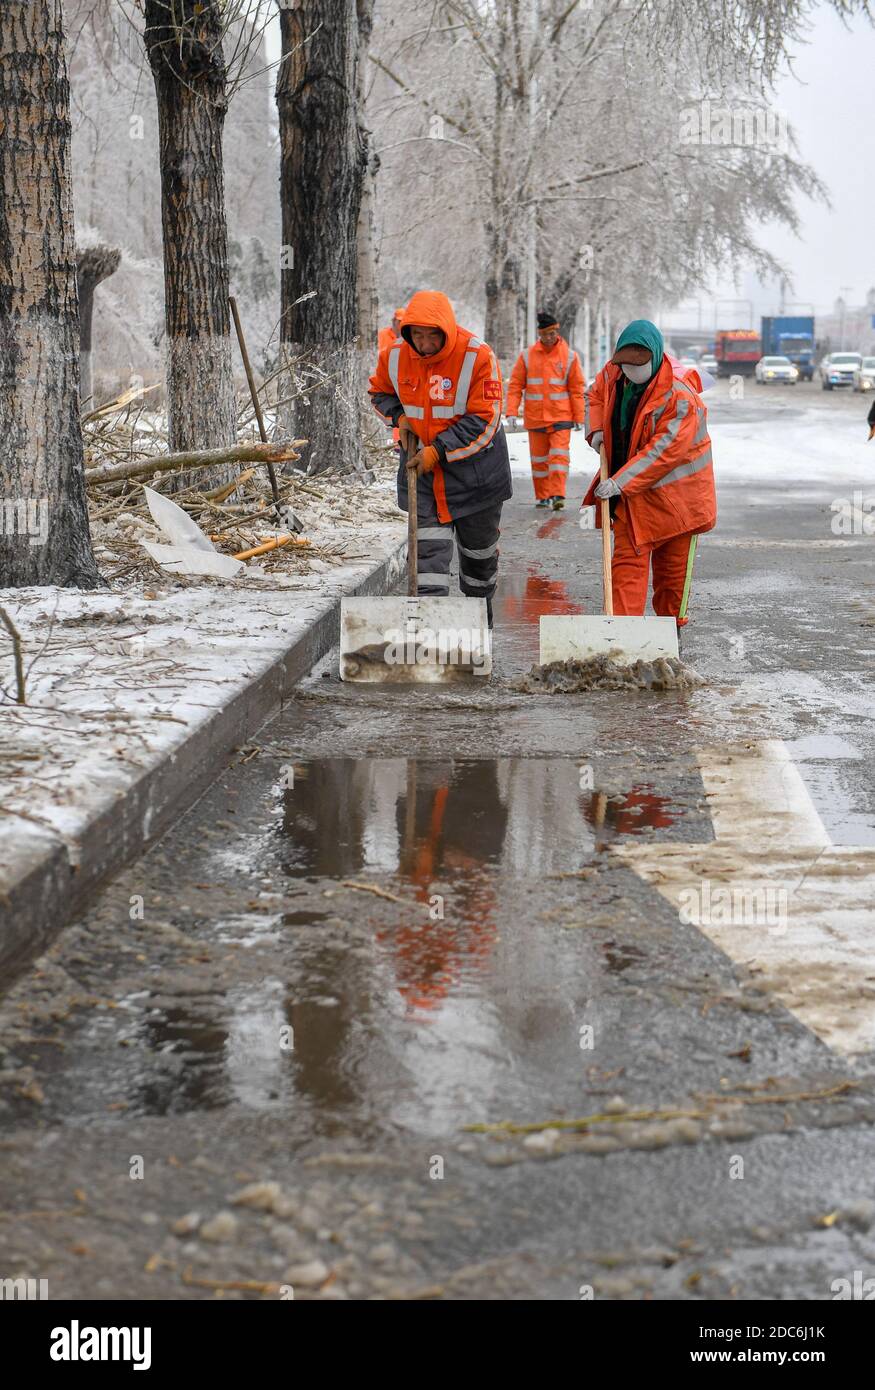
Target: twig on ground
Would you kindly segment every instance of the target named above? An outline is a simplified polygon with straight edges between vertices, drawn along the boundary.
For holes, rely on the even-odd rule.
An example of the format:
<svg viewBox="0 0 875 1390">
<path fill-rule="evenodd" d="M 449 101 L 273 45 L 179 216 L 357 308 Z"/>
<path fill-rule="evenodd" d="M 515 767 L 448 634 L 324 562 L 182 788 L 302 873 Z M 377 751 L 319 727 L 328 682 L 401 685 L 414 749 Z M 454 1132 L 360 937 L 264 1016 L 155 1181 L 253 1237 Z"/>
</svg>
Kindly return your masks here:
<svg viewBox="0 0 875 1390">
<path fill-rule="evenodd" d="M 16 700 L 19 705 L 26 705 L 25 679 L 22 650 L 21 636 L 12 619 L 4 607 L 0 605 L 0 621 L 5 627 L 12 641 L 17 695 Z"/>
</svg>

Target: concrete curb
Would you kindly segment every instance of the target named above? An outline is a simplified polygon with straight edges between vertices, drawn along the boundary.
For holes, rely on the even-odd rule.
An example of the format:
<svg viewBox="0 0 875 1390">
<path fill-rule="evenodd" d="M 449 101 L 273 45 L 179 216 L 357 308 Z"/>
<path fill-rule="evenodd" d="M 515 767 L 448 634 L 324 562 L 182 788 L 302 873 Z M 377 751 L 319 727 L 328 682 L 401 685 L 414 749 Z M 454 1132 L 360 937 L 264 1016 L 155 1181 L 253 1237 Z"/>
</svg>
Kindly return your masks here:
<svg viewBox="0 0 875 1390">
<path fill-rule="evenodd" d="M 297 681 L 337 643 L 341 597 L 386 594 L 396 586 L 404 568 L 406 541 L 356 584 L 336 596 L 288 648 L 178 744 L 162 756 L 135 781 L 82 827 L 79 864 L 73 863 L 65 845 L 57 838 L 23 824 L 21 836 L 27 843 L 5 892 L 0 895 L 0 991 L 4 990 L 35 956 L 41 954 L 62 929 L 82 912 L 101 884 L 137 857 L 201 796 L 222 770 L 231 751 L 253 736 L 274 714 Z"/>
</svg>

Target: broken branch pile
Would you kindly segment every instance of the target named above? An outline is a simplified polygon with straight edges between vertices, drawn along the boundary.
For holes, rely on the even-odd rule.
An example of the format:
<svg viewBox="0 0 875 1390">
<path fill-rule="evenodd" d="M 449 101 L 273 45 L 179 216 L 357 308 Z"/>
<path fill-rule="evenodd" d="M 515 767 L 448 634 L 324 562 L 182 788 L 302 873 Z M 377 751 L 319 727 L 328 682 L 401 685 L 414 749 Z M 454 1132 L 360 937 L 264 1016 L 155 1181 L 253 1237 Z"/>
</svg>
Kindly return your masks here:
<svg viewBox="0 0 875 1390">
<path fill-rule="evenodd" d="M 220 554 L 254 561 L 272 573 L 305 574 L 364 556 L 351 536 L 358 520 L 398 520 L 400 515 L 386 491 L 395 465 L 387 448 L 367 450 L 368 481 L 378 478 L 382 486 L 367 486 L 365 478 L 327 470 L 312 477 L 297 468 L 306 439 L 282 439 L 265 442 L 249 437 L 253 427 L 250 402 L 242 403 L 238 415 L 238 441 L 224 448 L 166 453 L 166 423 L 161 413 L 148 408 L 149 386 L 136 392 L 130 391 L 83 417 L 86 452 L 85 476 L 93 541 L 102 573 L 107 580 L 154 577 L 160 565 L 145 549 L 143 542 L 161 543 L 164 538 L 146 502 L 146 487 L 169 496 L 196 524 Z M 236 477 L 215 487 L 215 466 L 241 466 Z M 276 466 L 279 509 L 274 503 L 266 466 Z M 306 536 L 289 536 L 303 527 Z"/>
</svg>

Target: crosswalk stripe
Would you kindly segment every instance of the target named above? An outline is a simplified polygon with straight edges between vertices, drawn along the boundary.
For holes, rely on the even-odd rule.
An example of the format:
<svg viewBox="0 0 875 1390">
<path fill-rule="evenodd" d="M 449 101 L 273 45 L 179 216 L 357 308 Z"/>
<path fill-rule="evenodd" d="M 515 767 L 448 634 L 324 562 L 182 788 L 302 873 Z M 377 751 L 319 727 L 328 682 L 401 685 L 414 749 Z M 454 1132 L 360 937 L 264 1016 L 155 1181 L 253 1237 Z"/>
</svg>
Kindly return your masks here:
<svg viewBox="0 0 875 1390">
<path fill-rule="evenodd" d="M 733 960 L 756 971 L 759 984 L 834 1050 L 849 1055 L 875 1049 L 875 968 L 872 957 L 875 923 L 875 848 L 834 846 L 785 744 L 773 739 L 740 751 L 724 748 L 696 750 L 716 839 L 712 843 L 622 845 L 613 852 L 652 886 Z"/>
</svg>

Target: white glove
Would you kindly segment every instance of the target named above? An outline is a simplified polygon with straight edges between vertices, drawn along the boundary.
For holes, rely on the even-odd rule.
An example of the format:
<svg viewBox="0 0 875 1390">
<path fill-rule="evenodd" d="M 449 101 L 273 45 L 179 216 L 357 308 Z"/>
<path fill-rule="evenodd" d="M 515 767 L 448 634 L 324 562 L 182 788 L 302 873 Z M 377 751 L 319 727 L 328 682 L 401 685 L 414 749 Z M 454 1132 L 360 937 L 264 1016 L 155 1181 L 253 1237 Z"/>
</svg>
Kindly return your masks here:
<svg viewBox="0 0 875 1390">
<path fill-rule="evenodd" d="M 592 448 L 597 451 L 599 450 L 604 438 L 603 431 L 597 430 L 593 435 L 589 443 Z"/>
<path fill-rule="evenodd" d="M 606 499 L 621 495 L 621 488 L 613 478 L 609 478 L 598 484 L 595 490 L 595 496 L 600 499 Z"/>
</svg>

